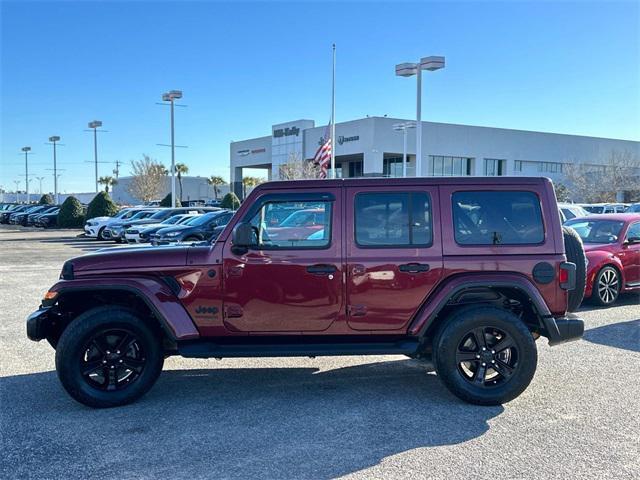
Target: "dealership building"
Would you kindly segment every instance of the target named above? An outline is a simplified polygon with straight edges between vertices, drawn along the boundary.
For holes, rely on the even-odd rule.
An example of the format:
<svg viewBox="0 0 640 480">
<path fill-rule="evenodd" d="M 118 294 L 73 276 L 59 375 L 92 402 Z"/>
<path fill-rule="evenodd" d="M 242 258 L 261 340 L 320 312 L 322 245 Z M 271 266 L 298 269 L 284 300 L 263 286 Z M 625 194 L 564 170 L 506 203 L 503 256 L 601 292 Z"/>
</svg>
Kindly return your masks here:
<svg viewBox="0 0 640 480">
<path fill-rule="evenodd" d="M 607 163 L 612 154 L 628 152 L 640 159 L 640 142 L 613 139 L 431 122 L 422 122 L 422 159 L 420 172 L 416 172 L 416 139 L 415 128 L 407 128 L 407 176 L 521 176 L 547 176 L 557 181 L 562 180 L 564 164 L 585 163 L 595 169 Z M 336 140 L 335 150 L 336 176 L 344 178 L 367 176 L 402 177 L 403 166 L 404 132 L 396 126 L 411 121 L 385 117 L 368 117 L 336 124 Z M 281 166 L 296 161 L 312 159 L 328 132 L 327 125 L 317 126 L 313 120 L 298 120 L 271 126 L 271 135 L 230 143 L 231 186 L 240 197 L 242 192 L 241 182 L 244 168 L 265 169 L 264 177 L 274 180 L 280 179 Z"/>
</svg>

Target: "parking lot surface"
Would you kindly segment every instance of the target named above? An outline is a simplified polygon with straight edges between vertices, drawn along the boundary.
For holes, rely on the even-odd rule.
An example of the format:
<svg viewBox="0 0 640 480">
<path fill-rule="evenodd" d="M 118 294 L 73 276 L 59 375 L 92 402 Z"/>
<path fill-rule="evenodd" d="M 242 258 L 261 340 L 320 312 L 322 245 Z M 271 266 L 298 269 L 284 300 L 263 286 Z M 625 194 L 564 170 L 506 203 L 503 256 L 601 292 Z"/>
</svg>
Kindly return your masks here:
<svg viewBox="0 0 640 480">
<path fill-rule="evenodd" d="M 158 384 L 136 404 L 115 409 L 93 410 L 74 402 L 61 388 L 54 370 L 54 350 L 45 342 L 35 343 L 26 339 L 24 318 L 37 307 L 44 292 L 56 280 L 65 259 L 114 244 L 77 237 L 78 231 L 36 231 L 4 225 L 0 227 L 0 337 L 2 352 L 0 364 L 0 478 L 263 478 L 268 479 L 387 478 L 622 478 L 640 478 L 640 302 L 638 296 L 626 296 L 609 309 L 586 307 L 581 313 L 588 328 L 582 341 L 551 348 L 543 338 L 538 342 L 539 366 L 532 384 L 519 398 L 501 407 L 479 407 L 463 403 L 443 388 L 437 377 L 415 361 L 397 356 L 204 360 L 169 358 Z"/>
</svg>

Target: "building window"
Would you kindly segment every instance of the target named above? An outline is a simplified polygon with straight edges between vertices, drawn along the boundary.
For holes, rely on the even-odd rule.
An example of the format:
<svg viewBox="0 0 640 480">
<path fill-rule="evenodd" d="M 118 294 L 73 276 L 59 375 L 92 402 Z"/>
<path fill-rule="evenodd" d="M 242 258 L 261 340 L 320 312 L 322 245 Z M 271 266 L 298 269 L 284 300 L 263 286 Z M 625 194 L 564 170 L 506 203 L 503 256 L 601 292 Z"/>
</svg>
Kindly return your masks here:
<svg viewBox="0 0 640 480">
<path fill-rule="evenodd" d="M 354 162 L 349 162 L 349 177 L 352 178 L 358 177 L 362 177 L 363 173 L 363 162 L 361 161 L 356 161 Z"/>
<path fill-rule="evenodd" d="M 388 177 L 402 177 L 403 163 L 403 157 L 391 157 L 383 159 L 383 176 Z"/>
<path fill-rule="evenodd" d="M 429 196 L 422 192 L 390 192 L 388 193 L 361 193 L 356 195 L 355 202 L 355 231 L 356 243 L 361 247 L 404 247 L 419 246 L 426 247 L 432 245 L 432 226 L 430 202 Z"/>
<path fill-rule="evenodd" d="M 522 172 L 522 166 L 523 162 L 520 160 L 515 160 L 514 165 L 514 171 L 518 172 Z"/>
<path fill-rule="evenodd" d="M 484 161 L 484 176 L 502 176 L 506 174 L 506 160 L 485 158 Z"/>
<path fill-rule="evenodd" d="M 468 176 L 472 174 L 472 158 L 468 157 L 438 156 L 436 155 L 430 155 L 431 171 L 431 176 Z"/>
<path fill-rule="evenodd" d="M 538 167 L 538 171 L 540 172 L 553 173 L 562 173 L 563 171 L 563 165 L 562 163 L 552 162 L 539 162 Z"/>
</svg>

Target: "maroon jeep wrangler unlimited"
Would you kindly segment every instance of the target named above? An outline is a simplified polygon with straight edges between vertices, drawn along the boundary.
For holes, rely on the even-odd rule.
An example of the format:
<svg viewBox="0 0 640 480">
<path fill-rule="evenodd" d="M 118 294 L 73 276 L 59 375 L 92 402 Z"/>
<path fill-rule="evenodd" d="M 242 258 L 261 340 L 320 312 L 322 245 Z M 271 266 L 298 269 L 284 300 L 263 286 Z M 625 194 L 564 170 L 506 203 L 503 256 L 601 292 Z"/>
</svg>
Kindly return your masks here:
<svg viewBox="0 0 640 480">
<path fill-rule="evenodd" d="M 187 357 L 225 357 L 401 354 L 431 363 L 446 386 L 462 400 L 491 406 L 516 398 L 531 382 L 537 363 L 536 339 L 544 335 L 551 346 L 582 337 L 583 321 L 566 312 L 582 300 L 584 275 L 584 253 L 578 239 L 562 230 L 552 183 L 544 178 L 476 178 L 359 179 L 273 182 L 258 186 L 214 242 L 168 247 L 114 249 L 74 258 L 64 264 L 59 281 L 46 293 L 39 310 L 27 318 L 27 335 L 33 340 L 47 339 L 56 350 L 56 369 L 62 385 L 74 399 L 92 407 L 110 407 L 132 402 L 151 388 L 162 370 L 164 358 L 175 354 Z"/>
</svg>

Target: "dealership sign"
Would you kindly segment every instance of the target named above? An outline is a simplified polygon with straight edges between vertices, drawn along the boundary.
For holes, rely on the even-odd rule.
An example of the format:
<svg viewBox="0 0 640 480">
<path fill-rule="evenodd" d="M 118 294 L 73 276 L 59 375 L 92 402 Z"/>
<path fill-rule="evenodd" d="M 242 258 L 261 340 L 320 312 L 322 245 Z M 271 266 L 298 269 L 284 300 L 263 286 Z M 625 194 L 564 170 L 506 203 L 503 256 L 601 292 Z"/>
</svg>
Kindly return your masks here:
<svg viewBox="0 0 640 480">
<path fill-rule="evenodd" d="M 291 127 L 281 128 L 273 130 L 273 137 L 278 138 L 288 136 L 298 136 L 300 131 L 300 128 L 293 126 L 295 127 Z"/>
<path fill-rule="evenodd" d="M 338 136 L 337 141 L 338 144 L 341 145 L 348 142 L 358 141 L 359 140 L 359 136 L 358 135 L 346 137 L 341 135 L 342 136 Z M 320 145 L 324 145 L 325 141 L 325 137 L 321 137 L 318 143 Z"/>
<path fill-rule="evenodd" d="M 256 149 L 248 149 L 238 150 L 237 153 L 240 156 L 247 156 L 250 154 L 254 154 L 263 153 L 267 150 L 264 148 L 258 148 Z"/>
</svg>

